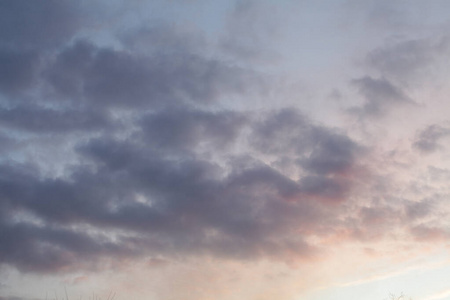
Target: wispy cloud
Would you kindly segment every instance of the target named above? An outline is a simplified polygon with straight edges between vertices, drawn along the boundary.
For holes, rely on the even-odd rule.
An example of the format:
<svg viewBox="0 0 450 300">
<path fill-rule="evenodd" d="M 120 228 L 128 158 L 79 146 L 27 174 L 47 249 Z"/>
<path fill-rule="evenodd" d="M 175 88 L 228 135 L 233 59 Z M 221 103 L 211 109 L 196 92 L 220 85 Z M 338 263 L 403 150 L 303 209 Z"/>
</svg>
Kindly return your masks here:
<svg viewBox="0 0 450 300">
<path fill-rule="evenodd" d="M 342 283 L 338 283 L 336 286 L 342 287 L 346 287 L 355 286 L 366 284 L 372 282 L 385 280 L 394 277 L 405 275 L 415 271 L 424 270 L 430 270 L 442 268 L 446 266 L 450 265 L 450 261 L 446 260 L 437 262 L 427 263 L 401 268 L 399 270 L 395 270 L 390 272 L 377 274 L 361 279 Z"/>
<path fill-rule="evenodd" d="M 443 299 L 450 298 L 450 289 L 447 289 L 443 290 L 425 297 L 421 299 L 424 300 L 432 300 Z"/>
</svg>

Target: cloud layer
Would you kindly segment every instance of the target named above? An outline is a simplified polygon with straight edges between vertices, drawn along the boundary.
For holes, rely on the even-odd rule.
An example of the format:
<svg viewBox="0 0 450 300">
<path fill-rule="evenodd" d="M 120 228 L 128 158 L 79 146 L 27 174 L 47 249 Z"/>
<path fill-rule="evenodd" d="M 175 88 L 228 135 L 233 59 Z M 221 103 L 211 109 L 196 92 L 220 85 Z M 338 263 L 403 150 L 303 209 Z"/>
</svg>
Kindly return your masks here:
<svg viewBox="0 0 450 300">
<path fill-rule="evenodd" d="M 429 116 L 411 121 L 401 111 L 423 109 L 441 100 L 426 100 L 423 86 L 413 85 L 428 74 L 440 78 L 442 70 L 435 67 L 448 48 L 446 36 L 380 38 L 381 42 L 362 51 L 357 71 L 329 83 L 329 90 L 339 91 L 339 97 L 322 99 L 318 91 L 278 92 L 299 79 L 272 70 L 278 42 L 277 32 L 261 24 L 283 22 L 271 5 L 239 0 L 222 15 L 223 28 L 211 36 L 192 25 L 172 24 L 167 20 L 134 20 L 124 6 L 101 12 L 93 8 L 105 4 L 76 4 L 71 1 L 10 1 L 0 3 L 0 264 L 4 270 L 15 270 L 21 274 L 47 275 L 104 272 L 117 262 L 147 261 L 149 269 L 163 268 L 173 262 L 196 260 L 258 265 L 267 262 L 295 267 L 332 257 L 335 249 L 350 244 L 371 257 L 393 250 L 378 245 L 391 241 L 406 244 L 447 242 L 450 234 L 444 221 L 448 211 L 444 200 L 449 193 L 445 185 L 450 173 L 445 159 L 446 139 L 450 132 L 444 115 Z M 386 3 L 348 7 L 352 1 L 346 1 L 339 9 L 366 16 L 374 32 L 395 28 L 408 33 L 409 11 L 405 19 L 395 17 L 398 12 Z M 143 8 L 146 4 L 134 4 L 129 9 Z M 324 105 L 313 114 L 315 105 Z"/>
<path fill-rule="evenodd" d="M 50 6 L 55 12 L 55 22 L 66 22 L 57 29 L 45 15 L 46 7 L 33 18 L 42 23 L 42 38 L 33 41 L 31 24 L 9 24 L 20 32 L 3 36 L 3 102 L 0 122 L 7 139 L 24 146 L 3 155 L 1 180 L 2 232 L 1 262 L 24 271 L 54 272 L 87 268 L 109 258 L 125 257 L 210 255 L 235 259 L 306 259 L 316 254 L 316 246 L 306 241 L 310 234 L 316 234 L 319 227 L 332 227 L 336 219 L 327 212 L 327 207 L 345 201 L 354 184 L 351 174 L 357 167 L 362 148 L 344 133 L 316 124 L 294 108 L 262 112 L 247 110 L 242 112 L 216 107 L 224 97 L 235 95 L 246 98 L 247 89 L 256 89 L 265 76 L 252 70 L 238 67 L 220 58 L 209 58 L 184 43 L 170 28 L 138 29 L 132 34 L 145 38 L 152 48 L 148 54 L 123 46 L 119 49 L 96 45 L 87 39 L 67 38 L 74 25 L 69 2 Z M 46 170 L 38 156 L 53 157 L 62 156 L 58 173 Z M 26 10 L 15 2 L 2 10 Z M 170 36 L 170 42 L 158 42 L 161 37 Z M 283 165 L 290 164 L 291 172 L 283 172 Z M 71 158 L 69 165 L 64 162 L 66 155 Z"/>
</svg>

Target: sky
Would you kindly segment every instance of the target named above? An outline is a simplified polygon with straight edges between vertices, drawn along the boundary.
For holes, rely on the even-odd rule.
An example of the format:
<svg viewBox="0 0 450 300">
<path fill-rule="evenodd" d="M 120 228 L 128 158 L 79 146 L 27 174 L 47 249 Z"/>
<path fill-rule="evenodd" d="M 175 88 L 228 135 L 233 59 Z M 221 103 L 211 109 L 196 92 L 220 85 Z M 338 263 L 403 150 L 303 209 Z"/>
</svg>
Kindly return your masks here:
<svg viewBox="0 0 450 300">
<path fill-rule="evenodd" d="M 450 243 L 450 83 L 450 2 L 446 0 L 213 0 L 103 0 L 81 1 L 53 0 L 0 0 L 0 300 L 74 299 L 195 300 L 385 300 L 396 294 L 416 300 L 449 300 Z"/>
</svg>

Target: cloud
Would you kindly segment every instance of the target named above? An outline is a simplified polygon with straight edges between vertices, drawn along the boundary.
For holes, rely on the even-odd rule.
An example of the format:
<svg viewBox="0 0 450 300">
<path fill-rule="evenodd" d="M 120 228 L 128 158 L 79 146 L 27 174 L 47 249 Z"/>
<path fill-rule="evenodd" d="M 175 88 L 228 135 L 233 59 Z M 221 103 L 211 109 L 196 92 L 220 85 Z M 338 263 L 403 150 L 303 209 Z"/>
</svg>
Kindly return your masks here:
<svg viewBox="0 0 450 300">
<path fill-rule="evenodd" d="M 127 108 L 139 106 L 144 107 L 160 107 L 189 102 L 204 104 L 212 103 L 228 93 L 232 94 L 246 91 L 258 82 L 258 76 L 237 67 L 224 63 L 220 60 L 210 59 L 191 52 L 189 48 L 172 51 L 163 44 L 161 49 L 148 55 L 143 54 L 98 47 L 89 42 L 82 40 L 78 40 L 72 45 L 62 50 L 57 57 L 54 63 L 45 70 L 48 81 L 57 93 L 66 98 L 84 100 L 91 105 Z M 249 84 L 246 88 L 244 83 Z"/>
<path fill-rule="evenodd" d="M 417 132 L 415 140 L 413 143 L 413 147 L 424 153 L 429 153 L 434 152 L 441 148 L 439 141 L 449 135 L 450 135 L 450 129 L 436 124 L 433 124 L 420 131 Z"/>
<path fill-rule="evenodd" d="M 406 259 L 431 246 L 441 246 L 450 238 L 445 225 L 448 168 L 443 161 L 439 168 L 431 167 L 434 156 L 419 157 L 410 150 L 430 153 L 443 148 L 448 132 L 447 125 L 437 123 L 421 129 L 390 127 L 405 124 L 404 114 L 390 116 L 390 112 L 414 103 L 412 96 L 428 99 L 427 87 L 410 85 L 425 72 L 437 77 L 448 46 L 445 35 L 414 34 L 383 40 L 396 27 L 406 33 L 411 12 L 387 1 L 349 2 L 362 12 L 349 18 L 355 24 L 368 23 L 335 36 L 325 29 L 337 28 L 343 4 L 335 2 L 332 10 L 323 10 L 323 4 L 300 5 L 250 1 L 237 1 L 209 4 L 204 1 L 192 1 L 187 5 L 175 1 L 70 3 L 66 1 L 6 1 L 0 5 L 0 267 L 12 274 L 1 294 L 5 300 L 25 293 L 59 281 L 83 292 L 92 285 L 107 285 L 132 298 L 228 298 L 237 290 L 240 298 L 287 298 L 338 278 L 351 278 L 342 264 L 350 258 L 374 267 L 368 259 Z M 434 104 L 445 98 L 444 85 L 428 105 L 421 107 L 425 123 L 434 118 Z M 364 58 L 364 75 L 353 77 L 359 71 L 345 66 L 349 52 Z M 356 122 L 335 108 L 361 101 L 349 110 L 366 123 Z M 314 28 L 316 41 L 298 40 L 305 28 Z M 337 104 L 322 96 L 334 89 L 343 92 Z M 31 284 L 28 291 L 16 289 L 17 279 L 45 284 Z M 390 273 L 346 284 L 350 286 L 396 275 Z M 308 41 L 337 51 L 309 51 Z M 273 59 L 275 52 L 290 54 L 280 61 Z M 302 92 L 285 86 L 296 85 L 302 79 Z M 355 92 L 344 90 L 349 79 Z M 309 86 L 304 79 L 320 78 Z"/>
<path fill-rule="evenodd" d="M 7 163 L 1 165 L 0 192 L 0 204 L 5 217 L 1 227 L 3 232 L 2 263 L 14 266 L 24 271 L 43 272 L 58 272 L 92 266 L 101 261 L 121 257 L 167 256 L 172 257 L 209 255 L 240 260 L 253 260 L 267 257 L 276 260 L 295 259 L 308 259 L 323 251 L 305 240 L 315 228 L 324 226 L 325 207 L 334 202 L 346 201 L 346 195 L 354 183 L 350 178 L 341 177 L 342 173 L 348 172 L 356 165 L 359 152 L 357 144 L 344 135 L 322 126 L 317 126 L 293 110 L 269 113 L 261 119 L 230 111 L 209 112 L 187 107 L 139 113 L 123 122 L 135 128 L 132 134 L 121 136 L 109 122 L 100 121 L 94 125 L 73 119 L 73 113 L 57 117 L 56 113 L 30 106 L 17 108 L 3 118 L 3 126 L 26 129 L 38 135 L 49 133 L 67 133 L 73 130 L 88 134 L 84 139 L 74 140 L 72 148 L 79 158 L 64 173 L 64 177 L 41 174 L 39 164 Z M 258 159 L 258 152 L 265 154 L 267 149 L 253 147 L 262 142 L 266 133 L 273 138 L 270 142 L 286 147 L 275 150 L 294 154 L 293 159 L 302 158 L 297 167 L 304 173 L 298 180 L 289 177 Z M 221 154 L 224 148 L 242 147 L 252 159 L 243 164 L 227 159 L 227 155 Z M 283 133 L 293 133 L 297 136 L 293 143 L 285 139 Z M 326 213 L 328 226 L 334 223 L 334 216 Z M 88 138 L 95 128 L 99 130 L 95 137 Z M 244 137 L 250 137 L 251 144 L 246 144 Z M 21 253 L 13 252 L 17 248 L 22 248 Z M 336 157 L 328 161 L 327 155 Z"/>
<path fill-rule="evenodd" d="M 202 33 L 195 30 L 189 27 L 183 27 L 161 23 L 156 24 L 148 24 L 145 26 L 130 29 L 117 33 L 120 43 L 128 49 L 141 54 L 150 53 L 153 55 L 161 54 L 161 50 L 164 49 L 165 54 L 184 53 L 203 53 L 211 47 L 207 42 Z"/>
<path fill-rule="evenodd" d="M 377 33 L 381 32 L 390 35 L 393 33 L 398 36 L 409 35 L 419 28 L 423 29 L 432 24 L 436 15 L 436 11 L 442 10 L 442 3 L 437 2 L 432 5 L 426 5 L 420 1 L 411 1 L 409 5 L 403 5 L 403 3 L 383 0 L 367 0 L 365 1 L 349 0 L 344 2 L 344 7 L 346 10 L 344 17 L 348 18 L 345 21 L 353 20 L 353 25 L 356 20 L 360 26 L 365 29 L 365 32 L 370 32 L 372 37 L 377 37 Z"/>
<path fill-rule="evenodd" d="M 0 132 L 0 153 L 3 153 L 11 151 L 15 146 L 19 146 L 16 144 L 18 144 L 16 140 L 3 132 Z"/>
<path fill-rule="evenodd" d="M 355 112 L 363 116 L 380 117 L 387 113 L 388 110 L 396 105 L 415 103 L 404 93 L 404 91 L 385 78 L 375 78 L 368 76 L 366 76 L 352 81 L 353 85 L 357 88 L 360 94 L 365 98 L 365 102 L 362 106 L 351 109 L 351 111 Z"/>
<path fill-rule="evenodd" d="M 233 144 L 247 121 L 247 117 L 243 114 L 231 111 L 211 112 L 192 110 L 188 108 L 184 110 L 179 108 L 175 109 L 161 111 L 143 116 L 138 123 L 145 138 L 149 141 L 157 148 L 168 151 L 186 151 L 201 147 L 218 151 L 226 150 L 230 144 Z"/>
<path fill-rule="evenodd" d="M 89 36 L 89 23 L 79 30 L 77 11 L 67 11 L 67 2 L 47 2 L 37 12 L 51 10 L 48 21 L 38 13 L 39 39 L 31 37 L 33 30 L 21 14 L 27 11 L 20 2 L 10 4 L 14 13 L 25 23 L 9 33 L 0 28 L 0 63 L 5 73 L 0 72 L 0 88 L 3 94 L 0 104 L 0 264 L 13 267 L 24 273 L 50 274 L 107 268 L 114 261 L 146 261 L 155 268 L 161 267 L 165 261 L 209 258 L 213 260 L 285 262 L 309 261 L 329 251 L 329 240 L 352 240 L 361 241 L 383 237 L 397 223 L 388 220 L 399 211 L 402 222 L 406 215 L 418 222 L 431 213 L 426 206 L 400 204 L 396 208 L 372 201 L 371 179 L 360 176 L 371 172 L 366 156 L 371 150 L 352 137 L 347 131 L 317 122 L 295 107 L 255 109 L 252 91 L 274 83 L 255 70 L 259 66 L 240 63 L 248 56 L 257 55 L 259 41 L 270 35 L 260 28 L 260 5 L 252 2 L 238 2 L 243 11 L 233 10 L 229 32 L 234 33 L 250 24 L 248 35 L 255 36 L 255 45 L 245 44 L 253 39 L 234 40 L 235 36 L 226 35 L 227 49 L 233 58 L 209 50 L 210 45 L 192 32 L 187 33 L 176 26 L 129 25 L 125 32 L 112 32 L 107 37 Z M 412 103 L 405 92 L 387 78 L 366 76 L 352 81 L 366 101 L 356 111 L 362 116 L 381 116 L 395 104 Z M 244 108 L 239 110 L 228 104 L 228 99 L 239 100 Z M 384 197 L 392 191 L 377 191 L 377 196 Z M 61 23 L 61 28 L 56 28 L 53 22 Z M 17 21 L 8 18 L 10 26 Z"/>
<path fill-rule="evenodd" d="M 58 46 L 65 41 L 69 40 L 79 27 L 80 17 L 80 6 L 69 1 L 49 1 L 28 3 L 27 1 L 19 0 L 20 1 L 8 0 L 1 3 L 0 10 L 0 46 L 7 45 L 12 47 L 25 48 L 44 48 Z"/>
<path fill-rule="evenodd" d="M 318 174 L 332 174 L 343 173 L 350 170 L 355 164 L 357 156 L 362 153 L 363 149 L 359 146 L 347 136 L 325 128 L 314 128 L 310 133 L 312 150 L 310 155 L 303 159 L 301 163 L 304 168 Z"/>
<path fill-rule="evenodd" d="M 2 247 L 0 245 L 0 252 L 2 256 L 2 262 L 14 266 L 20 270 L 30 272 L 54 272 L 63 271 L 63 268 L 69 266 L 73 267 L 79 264 L 87 268 L 86 262 L 95 263 L 94 257 L 98 259 L 99 253 L 109 253 L 120 252 L 120 247 L 111 243 L 103 242 L 87 236 L 83 233 L 77 233 L 71 230 L 56 229 L 49 226 L 42 227 L 23 224 L 10 224 L 3 222 L 0 226 Z M 77 256 L 73 255 L 75 253 L 79 254 Z M 84 261 L 80 258 L 84 257 Z"/>
<path fill-rule="evenodd" d="M 60 110 L 52 109 L 31 105 L 22 105 L 9 109 L 0 109 L 0 124 L 6 128 L 21 130 L 29 132 L 40 132 L 67 133 L 73 130 L 92 131 L 90 130 L 101 129 L 113 126 L 105 112 L 101 112 L 90 110 Z"/>
<path fill-rule="evenodd" d="M 118 147 L 104 147 L 102 151 L 90 143 L 85 151 L 95 151 L 105 167 L 94 173 L 80 172 L 69 180 L 44 180 L 13 168 L 3 168 L 4 177 L 1 182 L 4 212 L 24 211 L 37 217 L 39 224 L 14 223 L 14 219 L 2 224 L 2 263 L 13 265 L 22 270 L 43 272 L 63 270 L 72 267 L 83 267 L 80 261 L 86 262 L 100 257 L 154 255 L 198 255 L 209 253 L 214 255 L 244 259 L 270 256 L 282 258 L 282 254 L 291 249 L 300 257 L 310 256 L 313 247 L 302 240 L 301 236 L 291 237 L 283 235 L 284 231 L 305 222 L 305 226 L 313 221 L 311 213 L 317 210 L 309 204 L 284 201 L 279 197 L 292 193 L 289 189 L 296 185 L 271 169 L 254 169 L 229 176 L 222 182 L 211 174 L 212 165 L 201 161 L 170 162 L 162 159 L 147 159 L 139 150 L 131 156 Z M 125 230 L 132 236 L 116 236 L 116 242 L 95 238 L 84 231 L 73 231 L 67 228 L 81 226 L 86 223 L 101 231 Z M 305 220 L 297 219 L 304 214 L 308 211 L 308 216 Z M 19 252 L 12 249 L 23 249 Z"/>
<path fill-rule="evenodd" d="M 231 55 L 236 58 L 240 59 L 244 62 L 266 60 L 274 57 L 275 53 L 270 44 L 280 35 L 278 28 L 279 22 L 276 12 L 278 7 L 261 1 L 245 0 L 238 0 L 235 4 L 227 19 L 227 24 L 224 32 L 220 40 L 220 47 L 224 50 L 225 54 Z"/>
<path fill-rule="evenodd" d="M 344 172 L 350 168 L 355 162 L 357 156 L 362 153 L 360 147 L 346 135 L 329 128 L 319 126 L 313 123 L 306 117 L 301 114 L 298 110 L 292 109 L 281 109 L 283 110 L 273 111 L 267 114 L 255 122 L 250 139 L 251 145 L 256 149 L 264 153 L 296 158 L 299 164 L 308 171 L 320 174 L 328 174 Z"/>
<path fill-rule="evenodd" d="M 0 48 L 0 91 L 8 94 L 12 93 L 16 93 L 30 88 L 35 80 L 36 73 L 39 65 L 39 54 L 33 51 L 19 51 L 8 48 Z"/>
<path fill-rule="evenodd" d="M 286 109 L 269 113 L 255 122 L 250 138 L 251 146 L 268 155 L 273 155 L 277 161 L 287 161 L 296 168 L 299 179 L 300 189 L 305 195 L 330 200 L 344 199 L 352 184 L 345 177 L 358 169 L 358 159 L 363 156 L 364 149 L 344 134 L 329 128 L 316 125 L 296 110 Z"/>
<path fill-rule="evenodd" d="M 433 211 L 434 205 L 433 201 L 430 201 L 424 200 L 420 202 L 415 202 L 410 204 L 405 207 L 406 211 L 406 218 L 414 220 L 418 219 L 423 218 L 432 213 Z"/>
<path fill-rule="evenodd" d="M 253 133 L 250 137 L 250 141 L 253 146 L 260 151 L 271 154 L 277 154 L 284 153 L 287 155 L 294 155 L 298 152 L 302 153 L 305 149 L 300 141 L 310 144 L 307 140 L 311 125 L 307 118 L 301 114 L 297 109 L 283 109 L 282 110 L 269 112 L 269 113 L 262 116 L 256 121 L 253 129 Z"/>
<path fill-rule="evenodd" d="M 441 226 L 436 226 L 424 224 L 420 224 L 418 225 L 410 228 L 411 233 L 414 238 L 419 241 L 424 242 L 429 241 L 427 242 L 442 241 L 440 240 L 446 241 L 450 237 L 449 233 L 446 229 L 439 227 Z"/>
<path fill-rule="evenodd" d="M 345 197 L 351 185 L 349 181 L 339 179 L 321 176 L 304 176 L 300 181 L 301 191 L 307 196 L 318 199 L 323 199 L 326 201 L 345 201 Z"/>
<path fill-rule="evenodd" d="M 446 38 L 435 39 L 396 40 L 372 51 L 367 54 L 366 61 L 367 65 L 371 68 L 379 71 L 384 76 L 394 78 L 404 83 L 408 82 L 411 77 L 423 74 L 428 70 L 429 66 L 434 64 L 445 52 L 448 47 Z"/>
</svg>

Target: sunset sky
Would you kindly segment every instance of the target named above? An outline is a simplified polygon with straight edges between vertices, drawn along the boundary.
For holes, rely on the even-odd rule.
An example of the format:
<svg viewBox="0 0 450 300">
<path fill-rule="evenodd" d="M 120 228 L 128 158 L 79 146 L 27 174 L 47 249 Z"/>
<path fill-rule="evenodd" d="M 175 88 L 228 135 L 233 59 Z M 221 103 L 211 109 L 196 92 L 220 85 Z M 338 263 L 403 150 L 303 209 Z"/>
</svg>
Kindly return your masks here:
<svg viewBox="0 0 450 300">
<path fill-rule="evenodd" d="M 384 300 L 401 293 L 415 300 L 450 300 L 450 0 L 87 0 L 0 0 L 0 300 L 63 299 L 93 299 L 138 300 Z"/>
</svg>

